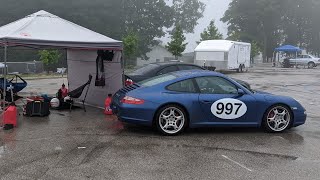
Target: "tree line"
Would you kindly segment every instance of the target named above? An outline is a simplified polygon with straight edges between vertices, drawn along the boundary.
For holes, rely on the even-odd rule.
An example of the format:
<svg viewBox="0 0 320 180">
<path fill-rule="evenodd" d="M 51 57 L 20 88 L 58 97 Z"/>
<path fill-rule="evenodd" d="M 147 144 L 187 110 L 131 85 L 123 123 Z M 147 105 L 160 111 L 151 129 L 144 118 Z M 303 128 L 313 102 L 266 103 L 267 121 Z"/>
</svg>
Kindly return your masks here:
<svg viewBox="0 0 320 180">
<path fill-rule="evenodd" d="M 115 39 L 124 41 L 125 55 L 126 59 L 134 59 L 139 56 L 147 60 L 146 53 L 149 52 L 151 47 L 159 44 L 158 39 L 164 36 L 165 34 L 170 33 L 172 41 L 166 45 L 167 49 L 171 51 L 175 56 L 180 56 L 185 49 L 187 42 L 186 43 L 184 33 L 192 33 L 198 21 L 202 16 L 205 6 L 200 0 L 158 0 L 154 1 L 146 0 L 71 0 L 67 1 L 61 0 L 27 0 L 17 0 L 13 1 L 9 0 L 0 0 L 0 26 L 4 25 L 42 9 L 48 11 L 61 17 Z M 289 44 L 298 46 L 305 49 L 309 52 L 318 55 L 320 54 L 320 0 L 315 0 L 232 0 L 228 9 L 221 20 L 228 24 L 228 35 L 227 39 L 252 43 L 252 56 L 262 51 L 264 59 L 272 58 L 274 48 L 284 44 Z M 23 61 L 39 59 L 41 52 L 10 49 L 9 53 L 10 61 Z M 200 41 L 211 39 L 223 39 L 222 35 L 215 26 L 213 19 L 208 27 L 202 32 Z M 55 57 L 65 58 L 64 54 Z M 2 51 L 0 51 L 0 57 L 2 57 Z"/>
<path fill-rule="evenodd" d="M 197 24 L 197 20 L 202 17 L 205 5 L 198 0 L 108 0 L 54 0 L 56 1 L 48 0 L 14 0 L 0 0 L 0 26 L 4 25 L 38 11 L 42 9 L 75 23 L 88 28 L 117 40 L 123 40 L 124 42 L 126 56 L 130 58 L 139 57 L 146 57 L 146 53 L 149 52 L 151 47 L 159 43 L 158 39 L 164 36 L 175 24 L 179 24 L 185 33 L 192 33 Z M 20 50 L 11 50 L 9 54 L 11 61 L 22 61 L 27 59 L 32 60 L 36 57 L 40 57 L 37 52 L 26 52 L 19 55 L 16 52 Z"/>
<path fill-rule="evenodd" d="M 251 56 L 253 57 L 261 52 L 262 52 L 264 61 L 273 57 L 275 48 L 281 45 L 288 44 L 300 47 L 315 55 L 320 56 L 320 0 L 246 0 L 232 0 L 228 9 L 220 20 L 228 24 L 228 36 L 226 39 L 230 40 L 248 42 L 252 44 Z M 211 21 L 210 25 L 201 34 L 201 40 L 219 39 L 223 39 L 222 35 L 215 26 L 214 21 Z M 182 39 L 184 38 L 183 34 L 178 35 L 176 34 L 171 38 L 176 39 Z M 176 55 L 181 55 L 181 53 L 176 53 L 172 51 Z M 182 41 L 181 46 L 183 47 L 184 43 Z"/>
<path fill-rule="evenodd" d="M 264 60 L 268 58 L 272 58 L 274 49 L 280 45 L 289 44 L 305 49 L 309 52 L 320 56 L 320 0 L 254 0 L 256 1 L 248 0 L 233 0 L 230 4 L 228 9 L 221 20 L 229 24 L 228 31 L 229 39 L 237 40 L 254 43 L 263 53 Z"/>
</svg>

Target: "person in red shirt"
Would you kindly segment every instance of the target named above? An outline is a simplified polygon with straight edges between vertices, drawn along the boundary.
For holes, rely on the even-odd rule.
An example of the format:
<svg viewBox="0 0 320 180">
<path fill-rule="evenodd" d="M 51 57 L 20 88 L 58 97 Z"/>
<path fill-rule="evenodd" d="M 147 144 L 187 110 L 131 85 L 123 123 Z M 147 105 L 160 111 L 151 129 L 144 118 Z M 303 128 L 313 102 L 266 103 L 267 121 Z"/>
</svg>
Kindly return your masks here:
<svg viewBox="0 0 320 180">
<path fill-rule="evenodd" d="M 58 99 L 63 99 L 68 96 L 68 90 L 65 86 L 65 84 L 62 84 L 61 88 L 59 89 L 57 95 Z"/>
</svg>

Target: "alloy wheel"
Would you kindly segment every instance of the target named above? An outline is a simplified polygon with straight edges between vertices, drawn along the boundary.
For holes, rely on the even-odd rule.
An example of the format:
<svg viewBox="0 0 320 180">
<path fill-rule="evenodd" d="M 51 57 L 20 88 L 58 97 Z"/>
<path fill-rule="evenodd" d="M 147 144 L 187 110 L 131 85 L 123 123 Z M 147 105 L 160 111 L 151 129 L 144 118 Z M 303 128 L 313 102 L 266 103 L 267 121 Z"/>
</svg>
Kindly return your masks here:
<svg viewBox="0 0 320 180">
<path fill-rule="evenodd" d="M 267 124 L 270 129 L 275 132 L 279 132 L 283 131 L 290 125 L 291 121 L 291 117 L 290 113 L 288 109 L 282 106 L 276 106 L 269 110 L 268 114 L 267 115 Z"/>
<path fill-rule="evenodd" d="M 167 134 L 174 134 L 178 133 L 183 129 L 185 122 L 185 116 L 183 112 L 179 109 L 175 107 L 168 107 L 161 112 L 158 120 L 159 122 L 159 126 L 163 132 L 164 132 Z"/>
</svg>

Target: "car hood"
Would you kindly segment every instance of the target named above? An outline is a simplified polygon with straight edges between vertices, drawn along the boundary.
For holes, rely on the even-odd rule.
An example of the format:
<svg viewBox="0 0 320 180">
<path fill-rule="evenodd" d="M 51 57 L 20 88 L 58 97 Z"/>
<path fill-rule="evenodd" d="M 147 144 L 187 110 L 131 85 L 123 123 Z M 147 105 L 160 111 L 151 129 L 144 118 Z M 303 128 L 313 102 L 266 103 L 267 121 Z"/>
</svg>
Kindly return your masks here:
<svg viewBox="0 0 320 180">
<path fill-rule="evenodd" d="M 261 91 L 254 91 L 256 95 L 257 94 L 265 94 L 272 95 L 272 94 L 267 92 Z"/>
</svg>

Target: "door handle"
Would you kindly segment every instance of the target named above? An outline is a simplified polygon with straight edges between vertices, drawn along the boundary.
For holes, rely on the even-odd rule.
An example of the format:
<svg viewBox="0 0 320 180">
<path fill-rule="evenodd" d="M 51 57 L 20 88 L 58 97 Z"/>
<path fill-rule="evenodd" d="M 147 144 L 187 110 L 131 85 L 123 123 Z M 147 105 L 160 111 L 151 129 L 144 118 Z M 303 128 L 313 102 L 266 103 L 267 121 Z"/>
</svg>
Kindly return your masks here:
<svg viewBox="0 0 320 180">
<path fill-rule="evenodd" d="M 201 103 L 210 104 L 214 102 L 211 101 L 204 100 L 200 102 L 203 102 Z"/>
</svg>

